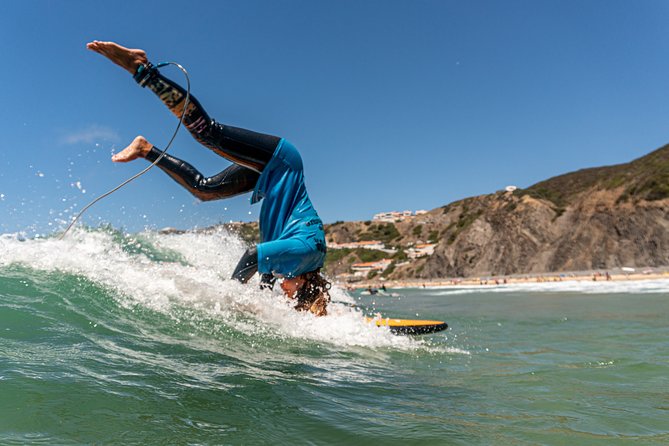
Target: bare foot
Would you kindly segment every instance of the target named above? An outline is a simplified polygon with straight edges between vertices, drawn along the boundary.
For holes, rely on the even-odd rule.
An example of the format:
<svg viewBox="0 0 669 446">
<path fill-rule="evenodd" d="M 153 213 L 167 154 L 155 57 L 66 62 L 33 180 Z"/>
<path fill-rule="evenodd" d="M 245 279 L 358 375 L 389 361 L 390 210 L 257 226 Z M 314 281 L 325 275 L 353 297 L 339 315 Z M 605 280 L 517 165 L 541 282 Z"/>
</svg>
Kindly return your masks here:
<svg viewBox="0 0 669 446">
<path fill-rule="evenodd" d="M 153 145 L 146 140 L 143 136 L 137 136 L 132 143 L 119 153 L 112 156 L 112 162 L 128 162 L 136 159 L 140 157 L 144 158 L 150 151 Z"/>
<path fill-rule="evenodd" d="M 139 65 L 145 64 L 149 61 L 144 50 L 138 49 L 129 49 L 112 42 L 93 41 L 87 44 L 87 48 L 100 54 L 106 57 L 116 64 L 127 70 L 134 75 Z"/>
</svg>

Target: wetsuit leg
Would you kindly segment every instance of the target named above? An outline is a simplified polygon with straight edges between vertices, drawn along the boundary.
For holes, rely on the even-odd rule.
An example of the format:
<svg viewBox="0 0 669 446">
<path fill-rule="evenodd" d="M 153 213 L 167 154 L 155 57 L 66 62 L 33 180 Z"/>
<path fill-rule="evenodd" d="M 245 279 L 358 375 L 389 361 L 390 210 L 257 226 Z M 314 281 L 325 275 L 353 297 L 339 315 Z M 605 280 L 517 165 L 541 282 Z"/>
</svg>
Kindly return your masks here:
<svg viewBox="0 0 669 446">
<path fill-rule="evenodd" d="M 232 197 L 253 190 L 260 174 L 248 168 L 234 164 L 218 174 L 211 177 L 205 177 L 190 164 L 166 153 L 156 165 L 200 200 L 206 201 Z M 153 147 L 146 157 L 148 161 L 153 162 L 161 155 L 161 151 Z"/>
<path fill-rule="evenodd" d="M 258 267 L 257 254 L 257 246 L 250 247 L 252 248 L 247 249 L 238 263 L 233 273 L 232 278 L 241 282 L 241 283 L 245 283 L 249 281 L 257 271 Z M 271 274 L 265 273 L 261 275 L 260 288 L 263 289 L 272 289 L 276 280 L 276 278 Z"/>
<path fill-rule="evenodd" d="M 184 124 L 194 138 L 200 143 L 222 156 L 237 164 L 241 165 L 257 172 L 261 172 L 272 156 L 280 140 L 279 137 L 263 134 L 218 123 L 210 118 L 197 99 L 191 95 L 184 118 Z M 150 63 L 139 67 L 134 77 L 137 82 L 143 87 L 147 87 L 156 94 L 175 116 L 181 118 L 186 95 L 186 91 L 180 86 L 164 76 L 154 67 Z"/>
<path fill-rule="evenodd" d="M 257 252 L 257 248 L 254 246 L 248 249 L 247 249 L 238 263 L 233 273 L 232 278 L 244 283 L 248 282 L 257 271 L 258 267 Z"/>
</svg>

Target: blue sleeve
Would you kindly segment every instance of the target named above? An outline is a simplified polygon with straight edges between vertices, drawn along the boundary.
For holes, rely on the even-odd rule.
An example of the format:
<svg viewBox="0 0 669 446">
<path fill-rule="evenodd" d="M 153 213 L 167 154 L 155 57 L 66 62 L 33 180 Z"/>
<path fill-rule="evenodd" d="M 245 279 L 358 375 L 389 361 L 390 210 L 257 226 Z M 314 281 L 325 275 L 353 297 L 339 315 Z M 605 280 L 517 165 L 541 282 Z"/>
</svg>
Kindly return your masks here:
<svg viewBox="0 0 669 446">
<path fill-rule="evenodd" d="M 257 245 L 258 253 L 258 271 L 261 273 L 269 273 L 286 277 L 295 277 L 307 272 L 313 271 L 323 266 L 324 254 L 306 241 L 298 238 L 287 239 L 265 242 Z"/>
</svg>

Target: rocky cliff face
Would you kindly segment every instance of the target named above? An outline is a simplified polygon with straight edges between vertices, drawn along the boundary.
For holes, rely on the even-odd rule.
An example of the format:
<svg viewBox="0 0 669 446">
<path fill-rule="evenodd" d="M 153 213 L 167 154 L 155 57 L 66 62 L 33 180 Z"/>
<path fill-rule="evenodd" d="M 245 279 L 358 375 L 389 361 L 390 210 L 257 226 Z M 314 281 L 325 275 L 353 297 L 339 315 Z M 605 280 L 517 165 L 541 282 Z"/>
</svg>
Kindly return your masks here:
<svg viewBox="0 0 669 446">
<path fill-rule="evenodd" d="M 582 170 L 546 180 L 527 189 L 468 198 L 431 211 L 427 214 L 394 224 L 378 224 L 374 222 L 353 222 L 326 226 L 329 242 L 344 242 L 369 239 L 383 240 L 387 246 L 406 247 L 413 243 L 433 241 L 437 243 L 433 255 L 393 269 L 386 277 L 393 279 L 408 278 L 464 277 L 471 276 L 601 269 L 626 266 L 636 267 L 669 265 L 669 145 L 627 164 Z"/>
<path fill-rule="evenodd" d="M 403 270 L 399 269 L 394 273 L 398 276 L 433 277 L 465 277 L 469 276 L 601 269 L 626 266 L 661 266 L 669 264 L 669 200 L 632 203 L 616 203 L 621 190 L 584 193 L 564 209 L 556 210 L 552 203 L 525 195 L 520 197 L 509 194 L 500 194 L 471 198 L 449 209 L 453 221 L 461 221 L 464 215 L 474 215 L 473 220 L 456 235 L 451 228 L 440 240 L 433 255 Z"/>
</svg>

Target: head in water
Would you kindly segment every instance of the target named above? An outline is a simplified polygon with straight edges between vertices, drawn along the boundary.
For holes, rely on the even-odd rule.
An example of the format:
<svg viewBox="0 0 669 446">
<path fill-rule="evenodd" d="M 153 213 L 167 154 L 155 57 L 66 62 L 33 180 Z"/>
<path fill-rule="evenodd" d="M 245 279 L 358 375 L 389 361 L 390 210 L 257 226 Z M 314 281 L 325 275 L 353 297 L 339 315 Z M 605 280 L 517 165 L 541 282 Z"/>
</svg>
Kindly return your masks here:
<svg viewBox="0 0 669 446">
<path fill-rule="evenodd" d="M 295 309 L 302 311 L 308 310 L 318 316 L 323 316 L 327 314 L 326 306 L 330 300 L 329 290 L 331 285 L 320 272 L 320 269 L 305 273 L 293 278 L 287 278 L 282 281 L 280 286 L 284 292 L 289 298 L 296 299 L 297 303 Z"/>
</svg>

